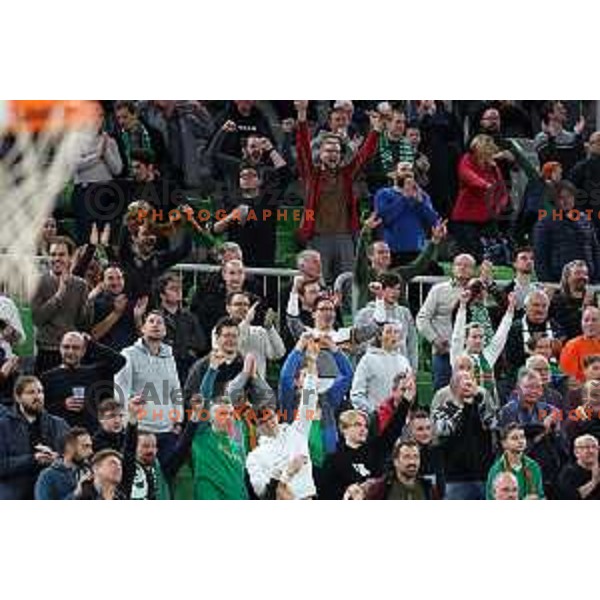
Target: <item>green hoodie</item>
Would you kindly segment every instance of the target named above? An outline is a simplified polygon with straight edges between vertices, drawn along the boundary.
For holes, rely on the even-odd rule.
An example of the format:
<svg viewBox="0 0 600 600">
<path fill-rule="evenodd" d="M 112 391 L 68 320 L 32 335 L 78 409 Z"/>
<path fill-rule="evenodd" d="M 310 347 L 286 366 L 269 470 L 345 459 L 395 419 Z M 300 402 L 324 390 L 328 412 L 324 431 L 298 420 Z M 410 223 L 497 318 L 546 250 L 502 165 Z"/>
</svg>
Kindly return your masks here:
<svg viewBox="0 0 600 600">
<path fill-rule="evenodd" d="M 503 453 L 495 462 L 492 466 L 488 474 L 486 489 L 486 499 L 493 499 L 493 483 L 498 474 L 504 471 L 509 471 L 513 473 L 517 479 L 519 491 L 519 500 L 525 499 L 529 494 L 536 494 L 540 500 L 544 498 L 544 491 L 542 483 L 542 476 L 540 467 L 536 461 L 526 456 L 522 456 L 521 468 L 517 470 L 510 468 L 505 454 Z"/>
<path fill-rule="evenodd" d="M 245 462 L 243 454 L 237 443 L 226 433 L 213 431 L 213 427 L 209 426 L 198 430 L 195 436 L 192 446 L 192 462 L 194 474 L 193 486 L 194 494 L 194 499 L 206 500 L 211 499 L 236 500 L 248 499 L 244 476 Z"/>
</svg>

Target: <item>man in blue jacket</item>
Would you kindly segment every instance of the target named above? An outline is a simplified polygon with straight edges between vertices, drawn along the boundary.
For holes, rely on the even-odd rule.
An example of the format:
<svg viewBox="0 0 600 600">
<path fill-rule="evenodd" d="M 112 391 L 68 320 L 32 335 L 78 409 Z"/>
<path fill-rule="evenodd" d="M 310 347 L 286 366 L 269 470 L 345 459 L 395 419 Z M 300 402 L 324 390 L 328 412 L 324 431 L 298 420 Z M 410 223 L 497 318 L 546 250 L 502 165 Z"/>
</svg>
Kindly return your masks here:
<svg viewBox="0 0 600 600">
<path fill-rule="evenodd" d="M 375 213 L 382 223 L 384 240 L 388 245 L 392 254 L 392 262 L 394 266 L 412 261 L 424 249 L 428 230 L 440 220 L 439 214 L 434 210 L 430 197 L 416 184 L 412 164 L 400 162 L 392 176 L 393 180 L 393 186 L 380 189 L 376 194 L 374 200 Z"/>
<path fill-rule="evenodd" d="M 63 441 L 69 427 L 63 419 L 50 415 L 44 408 L 44 394 L 42 385 L 38 378 L 31 376 L 22 376 L 16 382 L 14 392 L 15 406 L 0 417 L 0 499 L 33 499 L 34 485 L 40 470 L 54 462 L 63 448 Z"/>
</svg>

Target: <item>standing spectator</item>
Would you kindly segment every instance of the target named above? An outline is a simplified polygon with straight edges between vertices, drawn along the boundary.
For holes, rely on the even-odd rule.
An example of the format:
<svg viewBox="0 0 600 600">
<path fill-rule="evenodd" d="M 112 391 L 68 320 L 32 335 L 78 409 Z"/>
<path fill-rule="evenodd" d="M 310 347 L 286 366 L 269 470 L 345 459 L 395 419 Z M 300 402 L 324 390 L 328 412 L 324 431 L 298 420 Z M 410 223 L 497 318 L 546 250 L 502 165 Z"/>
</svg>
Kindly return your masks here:
<svg viewBox="0 0 600 600">
<path fill-rule="evenodd" d="M 600 500 L 600 479 L 599 450 L 599 443 L 596 438 L 588 434 L 575 438 L 574 445 L 575 463 L 566 465 L 559 476 L 559 484 L 562 499 L 575 500 Z"/>
<path fill-rule="evenodd" d="M 163 318 L 166 328 L 165 343 L 172 347 L 180 382 L 186 380 L 188 371 L 194 362 L 208 351 L 209 343 L 207 335 L 200 326 L 197 317 L 186 308 L 182 307 L 182 290 L 180 278 L 174 274 L 168 273 L 159 278 L 158 287 L 160 299 L 159 311 Z"/>
<path fill-rule="evenodd" d="M 407 126 L 406 133 L 406 137 L 412 147 L 415 157 L 413 167 L 416 181 L 419 186 L 428 190 L 430 182 L 429 175 L 431 167 L 428 157 L 422 150 L 422 136 L 416 121 L 411 121 Z"/>
<path fill-rule="evenodd" d="M 457 177 L 457 166 L 462 150 L 462 130 L 456 118 L 446 108 L 443 103 L 429 100 L 417 101 L 417 118 L 422 137 L 422 147 L 430 165 L 429 177 L 430 181 L 428 191 L 437 212 L 443 217 L 448 217 L 455 199 L 458 186 Z"/>
<path fill-rule="evenodd" d="M 534 144 L 541 164 L 551 161 L 556 161 L 560 163 L 564 173 L 568 173 L 583 156 L 584 152 L 582 134 L 585 128 L 585 120 L 583 116 L 579 118 L 573 132 L 566 131 L 564 127 L 568 119 L 567 111 L 562 101 L 550 101 L 542 108 L 542 131 L 537 134 L 534 140 Z"/>
<path fill-rule="evenodd" d="M 0 295 L 0 415 L 3 408 L 11 406 L 13 402 L 13 391 L 15 383 L 19 373 L 19 358 L 14 352 L 13 348 L 18 344 L 23 342 L 26 338 L 18 308 L 11 298 Z"/>
<path fill-rule="evenodd" d="M 54 239 L 50 246 L 51 271 L 43 274 L 31 302 L 32 317 L 36 330 L 36 340 L 37 352 L 35 368 L 36 373 L 40 374 L 60 364 L 61 359 L 59 349 L 61 339 L 66 332 L 75 330 L 86 331 L 89 320 L 88 291 L 84 280 L 70 274 L 71 262 L 74 250 L 73 242 L 67 238 L 59 237 Z"/>
<path fill-rule="evenodd" d="M 129 176 L 133 176 L 132 161 L 132 154 L 138 150 L 148 152 L 154 159 L 155 153 L 152 143 L 151 137 L 146 127 L 140 122 L 137 108 L 134 102 L 130 101 L 118 101 L 114 107 L 116 119 L 119 127 L 119 139 L 125 163 L 126 172 Z"/>
<path fill-rule="evenodd" d="M 367 179 L 369 183 L 370 190 L 374 193 L 381 188 L 387 185 L 390 173 L 397 168 L 398 163 L 407 163 L 412 167 L 415 157 L 415 150 L 406 136 L 406 115 L 400 110 L 392 110 L 384 131 L 380 134 L 376 153 L 369 165 Z"/>
<path fill-rule="evenodd" d="M 341 144 L 339 138 L 333 135 L 323 137 L 319 150 L 319 166 L 314 165 L 311 154 L 307 115 L 308 101 L 298 101 L 296 104 L 298 112 L 297 149 L 299 174 L 304 183 L 306 191 L 306 203 L 303 221 L 300 228 L 300 235 L 304 241 L 310 242 L 312 247 L 320 252 L 325 280 L 328 284 L 332 284 L 336 276 L 343 272 L 352 270 L 354 255 L 354 245 L 352 237 L 359 229 L 358 201 L 353 192 L 353 182 L 360 170 L 372 156 L 375 151 L 381 124 L 376 116 L 372 118 L 372 130 L 359 150 L 348 164 L 341 165 Z"/>
<path fill-rule="evenodd" d="M 76 233 L 76 240 L 79 246 L 88 240 L 93 222 L 106 223 L 119 216 L 117 212 L 119 208 L 121 191 L 113 180 L 120 175 L 123 170 L 123 165 L 117 143 L 109 134 L 103 131 L 101 104 L 95 103 L 100 112 L 98 116 L 99 128 L 95 136 L 87 141 L 86 146 L 82 148 L 75 167 L 73 192 L 71 203 L 75 217 Z"/>
<path fill-rule="evenodd" d="M 482 394 L 478 393 L 476 383 L 468 372 L 458 372 L 453 375 L 451 385 L 454 390 L 454 401 L 445 403 L 433 412 L 432 416 L 442 449 L 446 479 L 446 499 L 483 499 L 485 495 L 484 482 L 492 459 L 492 447 L 491 434 L 484 424 L 483 415 L 484 404 Z"/>
<path fill-rule="evenodd" d="M 494 158 L 498 150 L 491 137 L 477 134 L 471 143 L 469 152 L 462 157 L 459 167 L 459 191 L 451 215 L 451 232 L 460 250 L 471 254 L 479 261 L 484 260 L 482 238 L 496 235 L 498 220 L 502 212 L 508 205 L 509 199 L 503 178 Z"/>
<path fill-rule="evenodd" d="M 163 317 L 159 312 L 151 311 L 145 317 L 141 331 L 142 335 L 133 345 L 123 350 L 121 354 L 126 358 L 126 365 L 114 376 L 115 390 L 121 403 L 128 407 L 131 396 L 142 395 L 148 407 L 139 422 L 144 429 L 157 435 L 159 455 L 168 454 L 176 442 L 176 432 L 183 417 L 183 403 L 181 399 L 181 390 L 176 366 L 171 347 L 164 343 L 166 328 Z"/>
<path fill-rule="evenodd" d="M 473 276 L 475 265 L 475 259 L 471 256 L 464 253 L 455 257 L 452 268 L 453 276 L 450 281 L 436 284 L 430 290 L 416 317 L 416 327 L 420 334 L 432 345 L 433 359 L 433 385 L 435 391 L 448 384 L 451 374 L 451 369 L 449 355 L 452 330 L 452 313 L 460 295 L 461 289 L 465 288 Z"/>
<path fill-rule="evenodd" d="M 400 328 L 399 350 L 409 361 L 411 368 L 416 372 L 418 365 L 418 338 L 414 320 L 410 311 L 407 307 L 399 304 L 401 292 L 401 278 L 394 273 L 385 273 L 380 275 L 377 282 L 373 282 L 370 287 L 376 296 L 377 300 L 368 303 L 365 307 L 361 309 L 355 317 L 355 327 L 365 327 L 375 320 L 379 321 L 383 318 L 377 314 L 377 302 L 383 301 L 383 308 L 385 312 L 384 321 L 398 324 Z"/>
<path fill-rule="evenodd" d="M 560 366 L 564 373 L 575 378 L 581 383 L 584 379 L 584 361 L 587 356 L 600 354 L 600 311 L 597 307 L 589 306 L 583 311 L 581 325 L 582 331 L 582 335 L 576 337 L 567 342 L 561 353 L 560 360 Z"/>
<path fill-rule="evenodd" d="M 439 221 L 439 216 L 433 208 L 430 197 L 417 185 L 411 165 L 408 171 L 404 168 L 404 163 L 399 163 L 393 176 L 394 182 L 393 187 L 386 187 L 378 190 L 375 195 L 374 206 L 376 215 L 382 220 L 384 240 L 388 245 L 392 254 L 392 265 L 405 264 L 415 259 L 425 246 L 427 232 Z"/>
<path fill-rule="evenodd" d="M 93 452 L 92 440 L 87 430 L 75 426 L 65 434 L 63 456 L 47 467 L 40 474 L 35 485 L 35 500 L 63 500 L 73 493 L 80 478 L 89 472 L 88 461 Z"/>
<path fill-rule="evenodd" d="M 600 380 L 591 379 L 585 382 L 581 389 L 581 405 L 571 411 L 565 411 L 562 416 L 566 420 L 563 429 L 570 448 L 575 439 L 583 434 L 591 435 L 600 442 Z M 595 358 L 600 361 L 600 357 Z"/>
<path fill-rule="evenodd" d="M 596 131 L 590 135 L 588 145 L 589 156 L 585 159 L 579 161 L 567 175 L 567 177 L 584 195 L 585 201 L 578 208 L 581 210 L 593 209 L 593 221 L 597 229 L 600 223 L 598 212 L 598 202 L 600 199 L 600 131 Z"/>
<path fill-rule="evenodd" d="M 49 412 L 64 419 L 71 426 L 85 427 L 89 431 L 95 430 L 97 423 L 97 406 L 104 398 L 113 396 L 114 392 L 112 383 L 114 375 L 124 367 L 125 359 L 117 352 L 93 341 L 89 334 L 72 331 L 63 336 L 60 347 L 61 361 L 60 365 L 42 374 L 41 379 L 44 387 L 46 408 Z"/>
<path fill-rule="evenodd" d="M 527 442 L 524 430 L 519 424 L 510 423 L 501 432 L 501 441 L 503 452 L 492 466 L 488 474 L 486 492 L 487 499 L 493 499 L 494 495 L 493 484 L 501 472 L 510 472 L 517 478 L 519 491 L 519 499 L 544 499 L 544 492 L 542 481 L 542 475 L 539 465 L 532 459 L 524 455 Z"/>
<path fill-rule="evenodd" d="M 534 241 L 536 264 L 536 270 L 539 280 L 545 282 L 559 282 L 565 265 L 575 260 L 581 260 L 585 262 L 588 268 L 589 276 L 592 283 L 600 282 L 600 245 L 597 238 L 595 228 L 589 219 L 587 214 L 574 209 L 577 190 L 573 184 L 567 181 L 563 181 L 556 185 L 557 195 L 557 210 L 545 215 L 534 227 Z"/>
<path fill-rule="evenodd" d="M 93 438 L 93 447 L 95 452 L 109 448 L 120 452 L 124 449 L 125 435 L 123 408 L 119 402 L 113 398 L 108 398 L 99 403 L 98 409 L 98 417 L 99 427 Z"/>
<path fill-rule="evenodd" d="M 502 290 L 507 294 L 514 292 L 515 296 L 515 312 L 517 316 L 523 315 L 525 299 L 529 293 L 538 288 L 539 284 L 533 282 L 532 277 L 534 273 L 534 253 L 532 247 L 523 246 L 515 250 L 513 256 L 513 262 L 514 276 L 510 283 Z"/>
<path fill-rule="evenodd" d="M 240 352 L 244 355 L 251 354 L 256 357 L 258 373 L 264 379 L 266 375 L 267 361 L 276 361 L 284 357 L 286 353 L 283 341 L 274 325 L 276 315 L 270 308 L 266 317 L 264 326 L 252 325 L 258 304 L 251 305 L 251 299 L 249 295 L 243 292 L 232 292 L 227 299 L 227 310 L 229 317 L 239 324 L 239 344 Z"/>
<path fill-rule="evenodd" d="M 373 414 L 385 400 L 396 386 L 398 374 L 405 376 L 411 372 L 411 365 L 401 350 L 400 343 L 402 326 L 397 323 L 391 322 L 383 325 L 381 333 L 377 335 L 375 346 L 369 347 L 365 355 L 360 359 L 354 376 L 350 395 L 353 406 L 369 414 Z"/>
<path fill-rule="evenodd" d="M 582 334 L 581 323 L 582 313 L 586 305 L 594 304 L 595 294 L 586 290 L 589 280 L 587 264 L 581 260 L 576 260 L 566 264 L 563 268 L 560 287 L 559 291 L 554 293 L 550 304 L 549 315 L 558 325 L 564 338 L 568 340 Z"/>
<path fill-rule="evenodd" d="M 44 393 L 42 385 L 36 377 L 25 375 L 17 380 L 14 391 L 15 405 L 12 410 L 6 412 L 0 416 L 0 499 L 33 499 L 35 482 L 41 469 L 53 463 L 63 449 L 63 442 L 69 426 L 63 419 L 50 415 L 44 408 Z"/>
</svg>

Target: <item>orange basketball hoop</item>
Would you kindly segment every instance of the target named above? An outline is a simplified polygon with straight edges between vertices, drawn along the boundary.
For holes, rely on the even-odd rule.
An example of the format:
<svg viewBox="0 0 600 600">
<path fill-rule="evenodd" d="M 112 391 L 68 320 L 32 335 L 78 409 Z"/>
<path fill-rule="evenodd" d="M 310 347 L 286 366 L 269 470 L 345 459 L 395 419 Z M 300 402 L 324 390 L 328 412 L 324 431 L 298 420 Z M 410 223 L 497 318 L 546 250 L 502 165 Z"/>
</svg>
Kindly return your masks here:
<svg viewBox="0 0 600 600">
<path fill-rule="evenodd" d="M 99 108 L 96 102 L 92 101 L 64 100 L 11 100 L 6 102 L 5 113 L 5 129 L 12 131 L 24 129 L 34 132 L 44 131 L 50 127 L 71 128 L 87 127 L 99 118 Z"/>
</svg>

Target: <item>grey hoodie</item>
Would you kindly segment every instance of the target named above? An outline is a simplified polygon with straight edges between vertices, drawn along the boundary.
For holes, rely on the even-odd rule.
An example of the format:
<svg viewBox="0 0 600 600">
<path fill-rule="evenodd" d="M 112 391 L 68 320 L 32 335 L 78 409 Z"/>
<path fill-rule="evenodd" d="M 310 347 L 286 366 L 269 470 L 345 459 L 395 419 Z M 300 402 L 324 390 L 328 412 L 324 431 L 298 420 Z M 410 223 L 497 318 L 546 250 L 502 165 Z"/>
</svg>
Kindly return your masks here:
<svg viewBox="0 0 600 600">
<path fill-rule="evenodd" d="M 173 423 L 183 421 L 184 409 L 176 365 L 171 348 L 168 344 L 161 343 L 158 355 L 151 355 L 147 346 L 140 337 L 133 345 L 123 349 L 121 353 L 127 360 L 125 367 L 114 376 L 115 393 L 126 406 L 131 396 L 142 392 L 146 401 L 146 413 L 140 421 L 139 425 L 140 429 L 156 433 L 165 433 L 171 431 Z"/>
<path fill-rule="evenodd" d="M 371 413 L 375 411 L 391 393 L 393 380 L 396 375 L 402 372 L 406 373 L 411 370 L 411 366 L 407 358 L 398 351 L 388 352 L 378 347 L 370 347 L 358 363 L 353 380 L 350 396 L 354 407 Z"/>
</svg>

